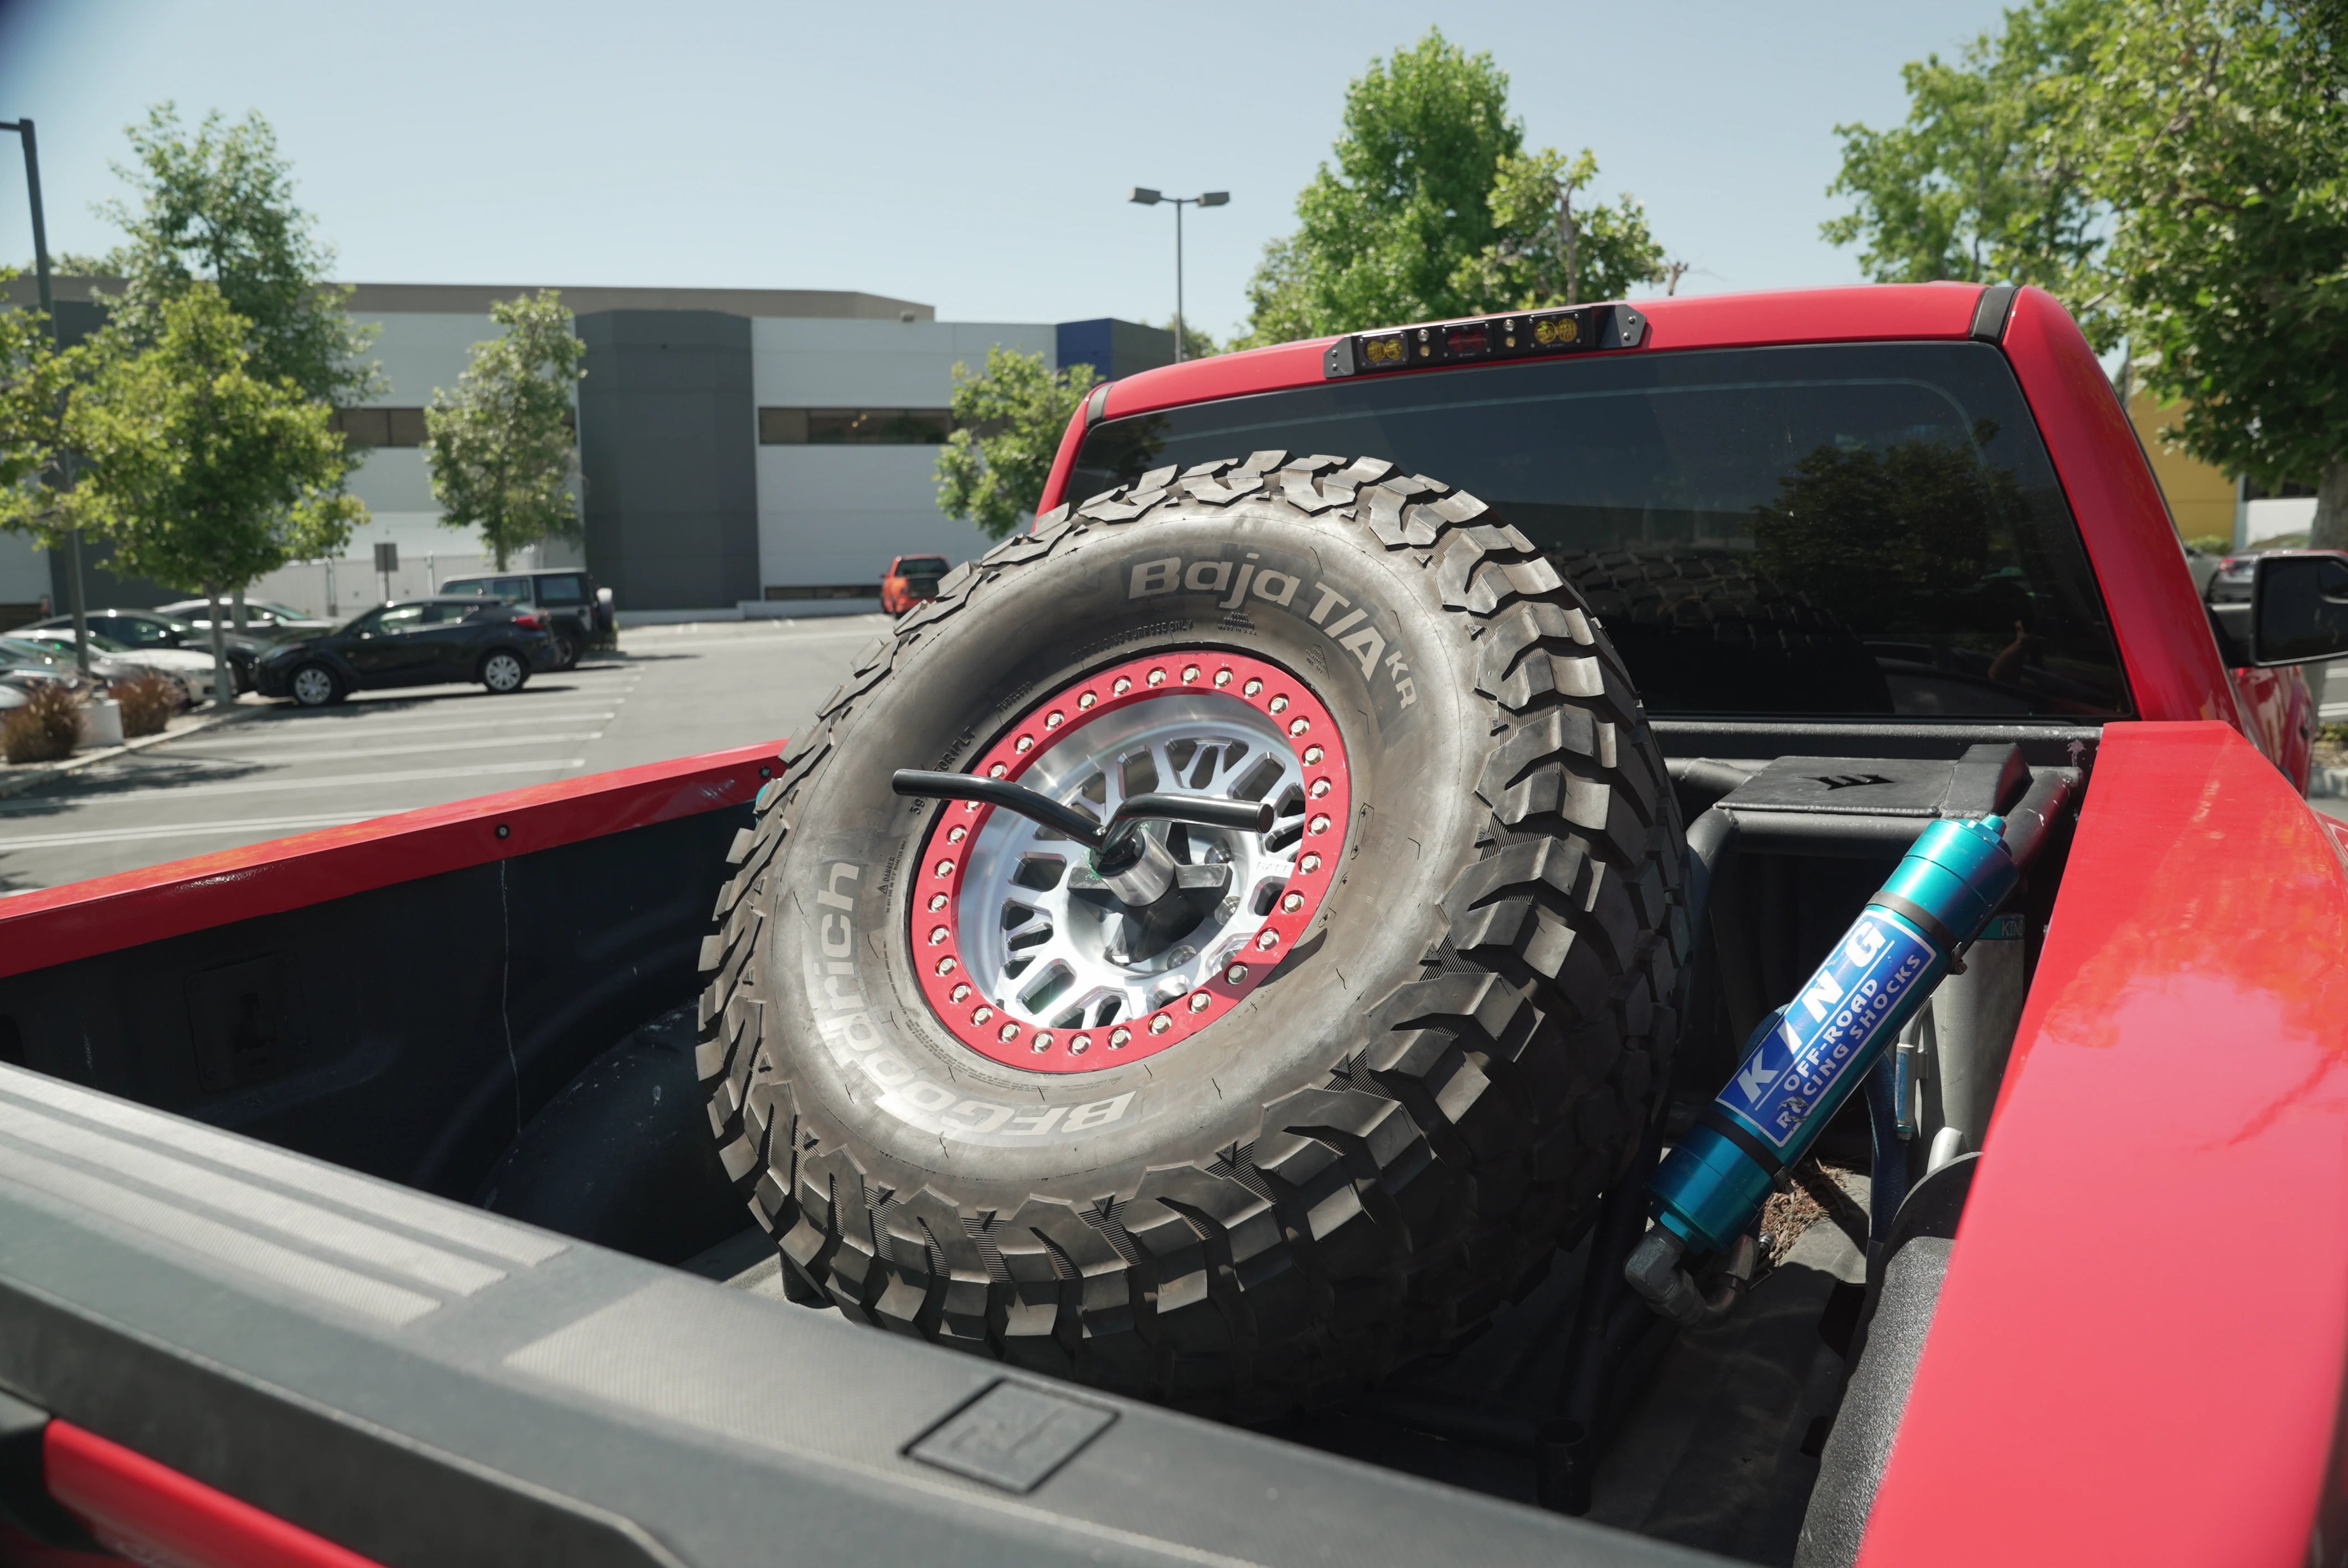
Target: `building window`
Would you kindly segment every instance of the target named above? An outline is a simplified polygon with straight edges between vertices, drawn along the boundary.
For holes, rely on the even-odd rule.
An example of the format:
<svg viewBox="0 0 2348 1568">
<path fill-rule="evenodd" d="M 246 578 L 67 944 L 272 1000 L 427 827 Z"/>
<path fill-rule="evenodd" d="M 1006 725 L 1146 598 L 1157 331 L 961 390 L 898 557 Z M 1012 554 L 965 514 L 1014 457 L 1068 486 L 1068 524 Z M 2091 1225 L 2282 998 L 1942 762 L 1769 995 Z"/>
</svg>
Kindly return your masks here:
<svg viewBox="0 0 2348 1568">
<path fill-rule="evenodd" d="M 949 409 L 762 408 L 758 410 L 759 442 L 763 445 L 839 444 L 866 445 L 943 445 L 954 425 Z"/>
<path fill-rule="evenodd" d="M 879 588 L 873 584 L 853 585 L 766 585 L 763 597 L 767 600 L 852 600 L 879 598 Z"/>
<path fill-rule="evenodd" d="M 391 408 L 374 407 L 336 410 L 330 417 L 329 427 L 345 435 L 347 446 L 354 448 L 398 447 L 419 447 L 425 444 L 425 410 L 419 407 Z"/>
</svg>

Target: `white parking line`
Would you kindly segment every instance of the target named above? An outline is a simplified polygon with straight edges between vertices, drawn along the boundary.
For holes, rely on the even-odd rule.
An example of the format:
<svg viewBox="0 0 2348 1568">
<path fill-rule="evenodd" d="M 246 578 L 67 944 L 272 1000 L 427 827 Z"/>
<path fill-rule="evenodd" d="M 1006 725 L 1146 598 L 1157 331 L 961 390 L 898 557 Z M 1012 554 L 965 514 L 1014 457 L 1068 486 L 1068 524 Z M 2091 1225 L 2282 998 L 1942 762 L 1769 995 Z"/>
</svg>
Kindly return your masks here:
<svg viewBox="0 0 2348 1568">
<path fill-rule="evenodd" d="M 53 797 L 0 804 L 0 814 L 17 815 L 68 804 L 82 806 L 151 799 L 186 799 L 201 796 L 314 790 L 335 787 L 365 787 L 403 782 L 466 778 L 515 773 L 560 771 L 585 767 L 585 759 L 572 758 L 530 762 L 483 764 L 467 767 L 320 775 L 303 779 L 129 789 L 116 792 L 86 792 L 68 797 Z M 7 847 L 7 841 L 0 839 L 0 847 Z"/>
<path fill-rule="evenodd" d="M 510 727 L 516 725 L 608 720 L 615 715 L 615 707 L 582 710 L 549 710 L 519 716 L 458 720 L 430 719 L 421 722 L 391 719 L 367 722 L 351 721 L 306 728 L 302 733 L 306 736 L 346 728 L 370 737 L 390 733 L 414 733 L 436 731 Z M 201 734 L 179 744 L 227 743 L 231 736 L 224 733 Z M 235 733 L 242 734 L 263 734 L 267 732 L 247 724 Z M 261 721 L 263 724 L 297 723 L 301 721 Z M 290 745 L 310 743 L 289 740 L 282 744 Z M 272 741 L 273 749 L 281 743 Z"/>
<path fill-rule="evenodd" d="M 366 738 L 354 734 L 347 743 L 331 741 L 236 747 L 227 752 L 198 752 L 176 747 L 170 754 L 204 762 L 246 761 L 264 764 L 283 759 L 287 753 L 304 753 L 290 760 L 313 762 L 440 753 L 511 748 L 533 744 L 566 743 L 601 738 L 601 729 L 591 732 L 573 732 L 508 736 L 489 740 L 467 741 L 433 741 L 413 745 L 354 749 L 334 749 Z M 230 744 L 224 741 L 211 743 L 215 745 Z"/>
<path fill-rule="evenodd" d="M 0 839 L 0 853 L 15 850 L 80 845 L 221 834 L 253 833 L 283 834 L 368 820 L 368 815 L 341 814 L 147 827 Z"/>
</svg>

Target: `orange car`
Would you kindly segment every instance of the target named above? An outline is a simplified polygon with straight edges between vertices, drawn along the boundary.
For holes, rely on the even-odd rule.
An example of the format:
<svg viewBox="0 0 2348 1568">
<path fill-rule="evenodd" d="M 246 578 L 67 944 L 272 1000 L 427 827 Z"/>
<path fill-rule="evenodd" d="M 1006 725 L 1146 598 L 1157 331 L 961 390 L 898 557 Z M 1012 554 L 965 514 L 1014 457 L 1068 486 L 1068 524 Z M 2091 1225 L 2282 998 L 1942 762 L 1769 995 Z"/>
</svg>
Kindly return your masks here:
<svg viewBox="0 0 2348 1568">
<path fill-rule="evenodd" d="M 881 587 L 881 608 L 892 616 L 901 616 L 922 601 L 936 599 L 940 579 L 950 568 L 944 558 L 933 554 L 896 557 L 884 576 Z"/>
</svg>

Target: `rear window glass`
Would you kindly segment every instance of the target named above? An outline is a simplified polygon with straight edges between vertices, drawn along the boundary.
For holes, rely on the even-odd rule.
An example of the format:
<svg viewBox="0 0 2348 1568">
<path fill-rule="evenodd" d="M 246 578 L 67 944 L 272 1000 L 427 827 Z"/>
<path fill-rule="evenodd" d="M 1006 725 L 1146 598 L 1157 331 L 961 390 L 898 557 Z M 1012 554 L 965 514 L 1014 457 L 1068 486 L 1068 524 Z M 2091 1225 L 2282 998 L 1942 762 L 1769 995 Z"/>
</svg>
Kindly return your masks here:
<svg viewBox="0 0 2348 1568">
<path fill-rule="evenodd" d="M 2127 712 L 2127 692 L 2096 583 L 2044 450 L 2003 354 L 1988 344 L 1939 343 L 1819 346 L 1627 355 L 1327 384 L 1111 421 L 1086 436 L 1066 494 L 1079 501 L 1165 463 L 1186 464 L 1263 450 L 1376 456 L 1473 492 L 1535 541 L 1587 597 L 1622 653 L 1651 713 L 1723 716 L 2112 717 Z"/>
<path fill-rule="evenodd" d="M 900 563 L 900 574 L 907 576 L 926 575 L 933 576 L 942 575 L 947 570 L 947 564 L 943 557 L 914 557 L 902 559 Z"/>
<path fill-rule="evenodd" d="M 573 575 L 554 575 L 539 579 L 540 603 L 551 606 L 574 605 L 585 602 L 587 598 L 584 578 Z"/>
</svg>

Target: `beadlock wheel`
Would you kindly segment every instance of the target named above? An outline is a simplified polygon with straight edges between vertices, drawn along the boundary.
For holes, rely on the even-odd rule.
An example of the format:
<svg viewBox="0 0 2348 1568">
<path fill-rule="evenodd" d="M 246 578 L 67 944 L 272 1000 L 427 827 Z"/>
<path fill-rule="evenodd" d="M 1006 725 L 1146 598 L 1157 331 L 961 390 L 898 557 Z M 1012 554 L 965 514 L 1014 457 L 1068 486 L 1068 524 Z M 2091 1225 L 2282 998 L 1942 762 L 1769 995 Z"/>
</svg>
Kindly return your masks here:
<svg viewBox="0 0 2348 1568">
<path fill-rule="evenodd" d="M 1156 470 L 962 567 L 863 653 L 760 796 L 704 944 L 699 1067 L 725 1164 L 777 1246 L 792 1298 L 1009 1363 L 1222 1416 L 1253 1419 L 1349 1392 L 1467 1332 L 1539 1276 L 1628 1162 L 1667 1071 L 1685 948 L 1680 827 L 1659 753 L 1619 661 L 1570 586 L 1480 501 L 1381 462 L 1259 453 L 1245 460 Z M 1271 803 L 1269 832 L 1148 825 L 1178 869 L 1164 895 L 1128 907 L 1079 844 L 995 806 L 895 795 L 892 774 L 901 768 L 1011 779 L 1101 821 L 1136 793 L 1189 793 Z"/>
</svg>

